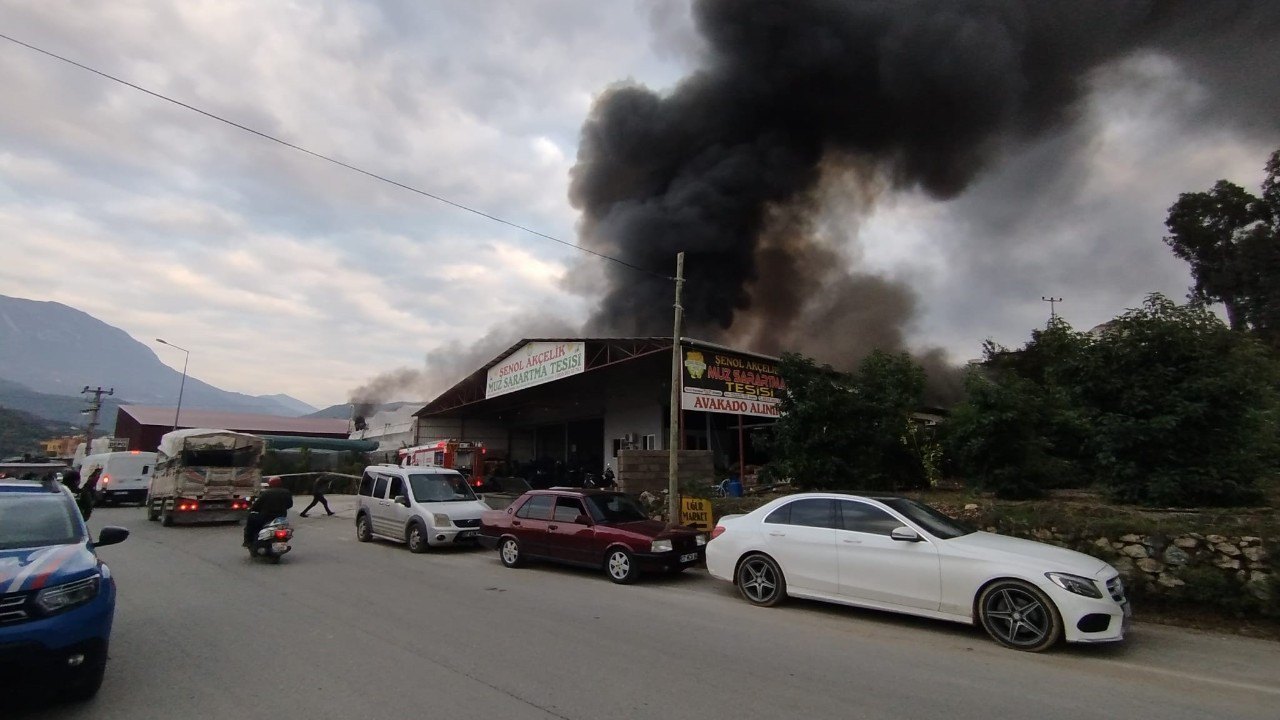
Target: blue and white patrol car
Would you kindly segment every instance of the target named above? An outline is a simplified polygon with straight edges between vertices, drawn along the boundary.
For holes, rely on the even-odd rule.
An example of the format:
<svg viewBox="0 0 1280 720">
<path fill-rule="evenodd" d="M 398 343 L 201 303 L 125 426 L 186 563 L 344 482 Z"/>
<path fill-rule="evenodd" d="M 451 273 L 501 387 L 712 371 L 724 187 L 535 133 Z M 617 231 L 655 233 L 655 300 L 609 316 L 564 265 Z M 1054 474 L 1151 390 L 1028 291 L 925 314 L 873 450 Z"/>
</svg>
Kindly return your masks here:
<svg viewBox="0 0 1280 720">
<path fill-rule="evenodd" d="M 116 598 L 115 585 L 108 567 L 97 558 L 96 548 L 121 542 L 130 534 L 125 528 L 105 527 L 96 541 L 91 538 L 70 491 L 55 480 L 22 480 L 0 477 L 0 698 L 8 694 L 4 690 L 51 687 L 59 696 L 82 701 L 93 696 L 101 685 L 105 669 Z"/>
</svg>

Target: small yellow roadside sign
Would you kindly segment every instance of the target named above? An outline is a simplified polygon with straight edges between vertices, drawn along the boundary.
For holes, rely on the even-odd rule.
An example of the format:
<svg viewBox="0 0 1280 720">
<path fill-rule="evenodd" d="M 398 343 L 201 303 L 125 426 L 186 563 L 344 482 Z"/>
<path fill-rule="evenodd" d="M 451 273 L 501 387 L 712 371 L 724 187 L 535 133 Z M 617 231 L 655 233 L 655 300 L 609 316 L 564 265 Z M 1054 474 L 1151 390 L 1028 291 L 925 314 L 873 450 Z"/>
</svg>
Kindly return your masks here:
<svg viewBox="0 0 1280 720">
<path fill-rule="evenodd" d="M 685 525 L 696 525 L 699 529 L 710 532 L 714 528 L 714 523 L 710 500 L 699 498 L 681 497 L 681 511 L 680 524 Z"/>
</svg>

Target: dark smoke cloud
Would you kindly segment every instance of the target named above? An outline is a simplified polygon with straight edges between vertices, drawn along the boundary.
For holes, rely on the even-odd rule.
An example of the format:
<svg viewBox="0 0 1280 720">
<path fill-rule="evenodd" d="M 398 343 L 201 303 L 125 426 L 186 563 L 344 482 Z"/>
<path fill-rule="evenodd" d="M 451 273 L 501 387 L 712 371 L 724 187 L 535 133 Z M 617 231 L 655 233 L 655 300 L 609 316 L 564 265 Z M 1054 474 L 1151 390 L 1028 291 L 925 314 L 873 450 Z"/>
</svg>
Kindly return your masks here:
<svg viewBox="0 0 1280 720">
<path fill-rule="evenodd" d="M 584 126 L 569 197 L 582 212 L 582 243 L 661 274 L 672 273 L 676 252 L 686 252 L 686 308 L 690 334 L 736 342 L 761 351 L 798 350 L 845 367 L 874 348 L 901 349 L 919 300 L 904 283 L 850 269 L 837 248 L 814 232 L 831 178 L 841 178 L 850 195 L 833 200 L 865 213 L 881 193 L 917 188 L 939 199 L 953 198 L 1004 155 L 1070 126 L 1093 73 L 1137 51 L 1166 52 L 1212 84 L 1211 91 L 1232 100 L 1251 93 L 1251 117 L 1263 117 L 1275 108 L 1274 75 L 1241 69 L 1237 60 L 1274 44 L 1278 3 L 1119 1 L 908 0 L 845 2 L 814 0 L 696 0 L 692 15 L 704 42 L 702 68 L 664 95 L 634 84 L 617 85 L 600 96 Z M 612 266 L 599 309 L 588 322 L 589 334 L 666 334 L 670 330 L 670 282 Z"/>
</svg>

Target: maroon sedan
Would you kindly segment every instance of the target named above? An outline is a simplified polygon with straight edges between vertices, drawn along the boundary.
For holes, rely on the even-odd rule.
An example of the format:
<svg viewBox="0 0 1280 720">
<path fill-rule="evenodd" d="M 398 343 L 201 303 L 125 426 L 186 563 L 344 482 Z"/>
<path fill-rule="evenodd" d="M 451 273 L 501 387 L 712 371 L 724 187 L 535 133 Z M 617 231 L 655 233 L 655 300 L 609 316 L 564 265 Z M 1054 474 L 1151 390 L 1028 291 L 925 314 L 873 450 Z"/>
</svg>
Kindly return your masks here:
<svg viewBox="0 0 1280 720">
<path fill-rule="evenodd" d="M 597 490 L 552 489 L 528 491 L 505 510 L 484 512 L 477 538 L 482 545 L 497 550 L 504 565 L 515 568 L 528 559 L 542 559 L 590 568 L 603 568 L 612 581 L 623 584 L 633 582 L 641 572 L 677 572 L 703 561 L 707 537 L 695 530 L 651 520 L 633 499 L 623 493 Z"/>
</svg>

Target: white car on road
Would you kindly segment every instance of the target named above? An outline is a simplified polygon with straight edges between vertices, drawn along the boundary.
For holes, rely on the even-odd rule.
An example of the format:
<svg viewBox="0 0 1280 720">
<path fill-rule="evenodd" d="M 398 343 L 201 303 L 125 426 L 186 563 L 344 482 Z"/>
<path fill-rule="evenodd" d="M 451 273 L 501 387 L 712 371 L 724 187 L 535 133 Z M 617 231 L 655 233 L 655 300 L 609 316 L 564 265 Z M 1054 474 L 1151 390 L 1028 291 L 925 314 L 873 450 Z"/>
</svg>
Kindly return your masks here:
<svg viewBox="0 0 1280 720">
<path fill-rule="evenodd" d="M 779 498 L 750 513 L 721 518 L 706 549 L 707 569 L 712 576 L 735 584 L 745 599 L 758 606 L 771 606 L 791 596 L 981 625 L 996 642 L 1018 650 L 1041 651 L 1064 639 L 1069 642 L 1106 642 L 1123 640 L 1130 612 L 1118 571 L 1101 560 L 1056 546 L 969 529 L 930 507 L 908 498 L 807 493 Z"/>
</svg>

